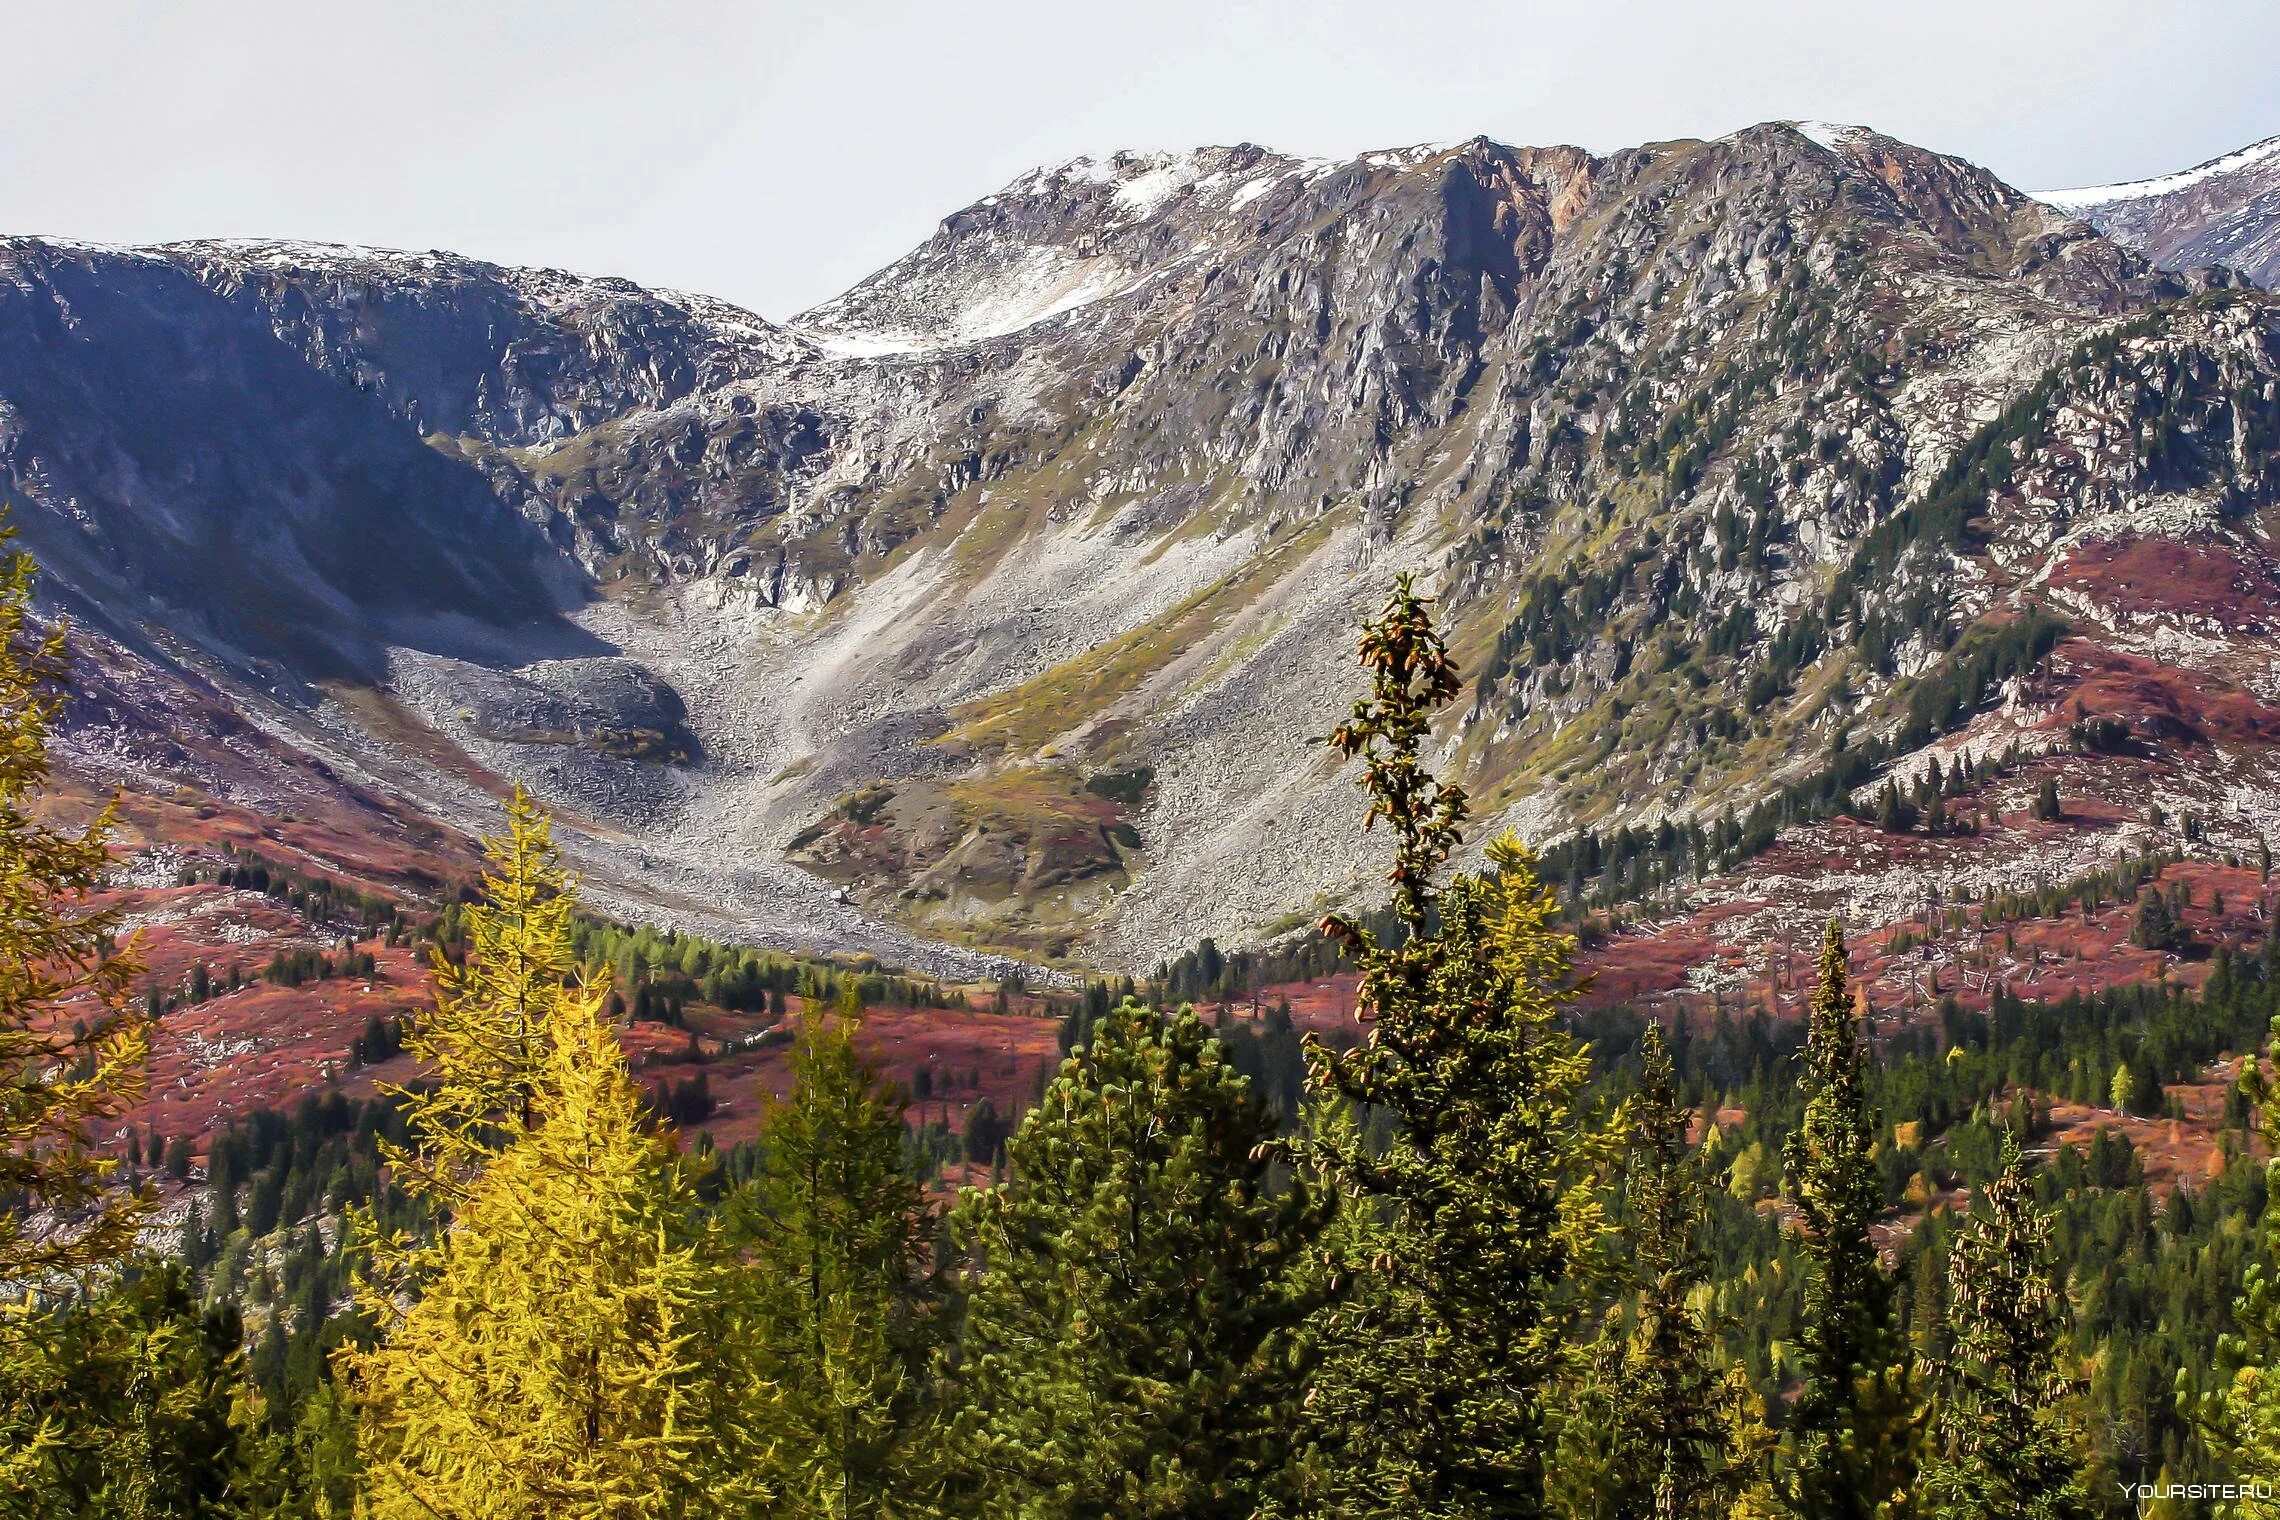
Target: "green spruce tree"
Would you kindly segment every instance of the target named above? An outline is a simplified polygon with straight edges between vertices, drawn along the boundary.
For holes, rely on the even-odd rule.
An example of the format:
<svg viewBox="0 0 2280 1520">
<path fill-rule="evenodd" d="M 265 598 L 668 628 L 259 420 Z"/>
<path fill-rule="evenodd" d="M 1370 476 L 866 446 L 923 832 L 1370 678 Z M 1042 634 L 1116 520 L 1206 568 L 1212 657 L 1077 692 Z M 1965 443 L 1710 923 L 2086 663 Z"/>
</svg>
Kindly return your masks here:
<svg viewBox="0 0 2280 1520">
<path fill-rule="evenodd" d="M 851 985 L 843 993 L 836 1020 L 809 1017 L 791 1059 L 792 1086 L 787 1098 L 767 1104 L 759 1133 L 764 1168 L 731 1212 L 760 1284 L 763 1354 L 785 1429 L 775 1449 L 777 1513 L 787 1517 L 892 1517 L 920 1513 L 930 1488 L 928 1370 L 937 1327 L 926 1274 L 932 1231 L 924 1197 L 906 1161 L 904 1107 L 855 1044 L 862 1010 Z"/>
<path fill-rule="evenodd" d="M 1369 823 L 1393 827 L 1393 934 L 1382 937 L 1343 916 L 1324 921 L 1360 969 L 1359 1003 L 1373 1022 L 1368 1041 L 1345 1052 L 1309 1042 L 1310 1087 L 1324 1106 L 1366 1116 L 1368 1123 L 1314 1136 L 1298 1153 L 1349 1197 L 1352 1288 L 1324 1325 L 1328 1362 L 1309 1399 L 1317 1513 L 1431 1520 L 1544 1512 L 1545 1401 L 1560 1364 L 1561 1293 L 1604 1243 L 1601 1198 L 1591 1182 L 1620 1140 L 1586 1125 L 1581 1098 L 1591 1062 L 1560 1019 L 1580 985 L 1572 970 L 1573 938 L 1556 930 L 1556 904 L 1537 879 L 1533 857 L 1509 835 L 1488 847 L 1490 872 L 1439 882 L 1467 811 L 1462 789 L 1436 781 L 1420 759 L 1435 710 L 1459 690 L 1458 677 L 1423 599 L 1405 576 L 1359 643 L 1373 689 L 1329 740 L 1338 753 L 1364 761 Z"/>
<path fill-rule="evenodd" d="M 2014 1129 L 2004 1131 L 2001 1174 L 1981 1192 L 1981 1206 L 1961 1227 L 1949 1251 L 1947 1277 L 1953 1347 L 1938 1369 L 1941 1393 L 1922 1485 L 1939 1520 L 2015 1517 L 2019 1520 L 2084 1520 L 2094 1512 L 2084 1489 L 2079 1437 L 2068 1416 L 2077 1388 L 2060 1366 L 2063 1313 L 2049 1262 L 2052 1221 L 2035 1203 L 2033 1184 Z"/>
<path fill-rule="evenodd" d="M 1573 1497 L 1561 1507 L 1572 1515 L 1606 1516 L 1610 1520 L 1721 1520 L 1756 1479 L 1751 1443 L 1739 1442 L 1731 1405 L 1736 1394 L 1754 1405 L 1754 1393 L 1729 1387 L 1719 1365 L 1717 1337 L 1705 1314 L 1711 1262 L 1703 1243 L 1704 1186 L 1687 1135 L 1691 1115 L 1680 1099 L 1667 1045 L 1659 1027 L 1650 1023 L 1641 1042 L 1641 1084 L 1630 1104 L 1622 1236 L 1634 1279 L 1628 1333 L 1600 1346 L 1582 1418 L 1569 1421 L 1560 1464 Z M 1564 1449 L 1573 1445 L 1599 1459 L 1569 1461 Z"/>
<path fill-rule="evenodd" d="M 1800 1244 L 1808 1269 L 1800 1345 L 1800 1387 L 1785 1430 L 1787 1488 L 1790 1505 L 1804 1520 L 1860 1520 L 1905 1512 L 1913 1485 L 1917 1411 L 1905 1347 L 1894 1319 L 1894 1286 L 1870 1231 L 1884 1204 L 1880 1172 L 1873 1155 L 1875 1120 L 1867 1104 L 1865 1066 L 1841 929 L 1833 920 L 1827 929 L 1810 1009 L 1802 1081 L 1804 1113 L 1786 1148 L 1786 1184 L 1797 1211 Z"/>
<path fill-rule="evenodd" d="M 2168 902 L 2156 887 L 2149 886 L 2141 892 L 2129 942 L 2140 948 L 2164 952 L 2183 948 L 2184 937 L 2180 932 L 2177 919 Z"/>
<path fill-rule="evenodd" d="M 1206 1023 L 1187 1007 L 1169 1017 L 1129 1001 L 1110 1011 L 1076 1049 L 1007 1144 L 1008 1180 L 960 1199 L 953 1232 L 971 1279 L 963 1332 L 950 1373 L 959 1410 L 948 1447 L 955 1470 L 951 1511 L 1036 1520 L 1247 1520 L 1278 1495 L 1287 1475 L 1305 1368 L 1305 1322 L 1312 1308 L 1306 1253 L 1321 1224 L 1316 1196 L 1302 1184 L 1279 1186 L 1263 1148 L 1275 1125 Z"/>
</svg>

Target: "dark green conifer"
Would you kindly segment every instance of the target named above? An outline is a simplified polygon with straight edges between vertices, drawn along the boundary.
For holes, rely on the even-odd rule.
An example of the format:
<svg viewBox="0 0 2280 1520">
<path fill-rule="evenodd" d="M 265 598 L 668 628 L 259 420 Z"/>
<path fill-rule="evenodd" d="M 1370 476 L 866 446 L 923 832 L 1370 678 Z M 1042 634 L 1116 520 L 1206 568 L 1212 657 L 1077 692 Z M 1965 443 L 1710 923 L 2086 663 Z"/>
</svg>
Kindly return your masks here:
<svg viewBox="0 0 2280 1520">
<path fill-rule="evenodd" d="M 1918 807 L 1892 782 L 1888 781 L 1879 801 L 1877 816 L 1877 826 L 1886 832 L 1903 833 L 1913 830 L 1918 822 Z"/>
<path fill-rule="evenodd" d="M 1580 1115 L 1590 1058 L 1560 1020 L 1579 987 L 1571 966 L 1574 938 L 1557 930 L 1557 905 L 1537 879 L 1533 857 L 1511 836 L 1489 846 L 1490 872 L 1437 884 L 1467 811 L 1462 789 L 1436 781 L 1419 758 L 1436 709 L 1460 689 L 1455 667 L 1431 621 L 1428 604 L 1405 576 L 1359 645 L 1374 688 L 1329 740 L 1338 753 L 1365 761 L 1369 825 L 1384 820 L 1394 830 L 1393 933 L 1383 937 L 1342 916 L 1324 921 L 1362 974 L 1358 999 L 1374 1020 L 1367 1042 L 1344 1052 L 1309 1042 L 1310 1085 L 1324 1108 L 1368 1119 L 1314 1136 L 1300 1155 L 1350 1198 L 1341 1244 L 1356 1273 L 1350 1293 L 1325 1323 L 1328 1363 L 1309 1398 L 1310 1427 L 1322 1446 L 1310 1513 L 1423 1520 L 1538 1515 L 1544 1507 L 1544 1400 L 1558 1363 L 1559 1292 L 1601 1242 L 1597 1194 L 1583 1184 L 1619 1140 L 1589 1131 Z"/>
<path fill-rule="evenodd" d="M 1980 1195 L 1981 1206 L 1960 1228 L 1947 1257 L 1952 1349 L 1938 1368 L 1941 1396 L 1922 1487 L 1938 1520 L 2018 1517 L 2022 1520 L 2075 1520 L 2093 1513 L 2084 1488 L 2079 1437 L 2068 1416 L 2077 1389 L 2059 1367 L 2063 1316 L 2049 1261 L 2052 1220 L 2037 1207 L 2016 1131 L 2005 1129 L 2001 1173 Z"/>
<path fill-rule="evenodd" d="M 905 1110 L 899 1093 L 888 1090 L 854 1041 L 862 1010 L 848 987 L 832 1023 L 811 1014 L 791 1058 L 791 1092 L 765 1107 L 761 1126 L 762 1170 L 732 1211 L 759 1288 L 763 1364 L 784 1423 L 768 1485 L 783 1516 L 882 1519 L 912 1513 L 932 1482 L 929 1364 L 937 1336 L 927 1267 L 933 1222 L 906 1157 Z"/>
<path fill-rule="evenodd" d="M 1050 1520 L 1247 1520 L 1279 1495 L 1290 1470 L 1306 1366 L 1305 1323 L 1315 1304 L 1307 1249 L 1322 1224 L 1316 1195 L 1302 1183 L 1280 1187 L 1263 1149 L 1275 1124 L 1205 1022 L 1187 1007 L 1169 1017 L 1127 1001 L 1097 1023 L 1091 1044 L 1077 1047 L 1006 1146 L 1008 1180 L 960 1199 L 953 1233 L 973 1280 L 953 1381 L 958 1410 L 949 1451 L 954 1473 L 951 1511 Z"/>
<path fill-rule="evenodd" d="M 185 1274 L 174 1264 L 144 1261 L 96 1297 L 65 1306 L 20 1302 L 0 1317 L 0 1515 L 55 1520 L 108 1520 L 122 1516 L 255 1516 L 280 1497 L 273 1455 L 265 1438 L 260 1403 L 248 1380 L 239 1316 L 234 1308 L 200 1308 Z"/>
<path fill-rule="evenodd" d="M 2165 952 L 2179 948 L 2182 939 L 2176 918 L 2169 903 L 2159 891 L 2149 886 L 2141 892 L 2130 937 L 2131 943 L 2140 948 Z"/>
<path fill-rule="evenodd" d="M 1894 1321 L 1894 1287 L 1870 1231 L 1883 1203 L 1881 1176 L 1873 1154 L 1875 1120 L 1867 1105 L 1865 1068 L 1841 928 L 1832 920 L 1827 929 L 1810 1010 L 1801 1086 L 1806 1100 L 1801 1122 L 1788 1141 L 1786 1185 L 1798 1212 L 1798 1233 L 1808 1272 L 1800 1344 L 1800 1388 L 1786 1427 L 1787 1488 L 1791 1507 L 1805 1520 L 1862 1520 L 1901 1511 L 1913 1484 L 1916 1410 L 1904 1346 Z"/>
<path fill-rule="evenodd" d="M 1722 1520 L 1757 1477 L 1753 1442 L 1739 1439 L 1733 1402 L 1743 1400 L 1741 1430 L 1762 1431 L 1762 1415 L 1746 1386 L 1730 1386 L 1718 1365 L 1717 1334 L 1699 1305 L 1712 1265 L 1702 1240 L 1704 1187 L 1687 1134 L 1691 1115 L 1679 1099 L 1670 1056 L 1659 1026 L 1650 1024 L 1642 1037 L 1642 1083 L 1630 1105 L 1623 1236 L 1635 1284 L 1628 1335 L 1602 1344 L 1594 1363 L 1591 1394 L 1567 1421 L 1560 1475 L 1552 1485 L 1567 1513 L 1646 1520 Z M 1571 1448 L 1587 1454 L 1581 1462 L 1566 1460 Z"/>
</svg>

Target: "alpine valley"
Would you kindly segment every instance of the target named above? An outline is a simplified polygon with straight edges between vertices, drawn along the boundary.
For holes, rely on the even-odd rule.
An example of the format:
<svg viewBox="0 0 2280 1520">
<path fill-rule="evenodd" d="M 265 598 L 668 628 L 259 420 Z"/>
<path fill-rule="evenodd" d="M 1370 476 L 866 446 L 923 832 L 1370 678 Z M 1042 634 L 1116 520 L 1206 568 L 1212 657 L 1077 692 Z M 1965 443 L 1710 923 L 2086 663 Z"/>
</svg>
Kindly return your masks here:
<svg viewBox="0 0 2280 1520">
<path fill-rule="evenodd" d="M 2132 894 L 2053 896 L 2120 861 L 2170 892 L 2201 944 L 2261 936 L 2264 843 L 2280 832 L 2280 429 L 2279 138 L 2168 180 L 2030 197 L 1967 163 L 1854 127 L 1775 123 L 1609 154 L 1472 141 L 1321 162 L 1245 146 L 1079 160 L 1032 173 L 945 219 L 929 241 L 834 300 L 781 324 L 700 296 L 457 257 L 270 241 L 117 248 L 20 237 L 0 242 L 0 479 L 54 608 L 74 619 L 78 690 L 59 752 L 67 808 L 120 790 L 146 925 L 190 935 L 214 901 L 168 893 L 233 849 L 358 890 L 446 893 L 517 778 L 553 807 L 591 899 L 617 917 L 777 949 L 853 954 L 956 979 L 1146 972 L 1198 941 L 1266 947 L 1383 888 L 1352 777 L 1319 742 L 1358 694 L 1352 631 L 1402 569 L 1423 572 L 1469 683 L 1440 750 L 1473 797 L 1472 845 L 1508 826 L 1536 844 L 1579 919 L 1604 994 L 1638 1002 L 1790 1000 L 1828 912 L 1861 930 L 1876 1007 L 2205 973 L 2206 961 L 2125 945 Z"/>
</svg>

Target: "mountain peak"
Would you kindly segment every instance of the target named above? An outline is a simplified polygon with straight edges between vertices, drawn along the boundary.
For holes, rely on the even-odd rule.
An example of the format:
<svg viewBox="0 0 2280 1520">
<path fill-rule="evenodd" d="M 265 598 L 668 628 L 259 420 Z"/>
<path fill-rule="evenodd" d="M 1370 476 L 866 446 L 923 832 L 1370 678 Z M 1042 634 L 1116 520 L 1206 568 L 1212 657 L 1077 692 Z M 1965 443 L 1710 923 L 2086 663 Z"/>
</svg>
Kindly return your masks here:
<svg viewBox="0 0 2280 1520">
<path fill-rule="evenodd" d="M 1460 142 L 1432 142 L 1370 151 L 1344 159 L 1295 157 L 1248 142 L 1171 152 L 1121 151 L 1038 167 L 945 219 L 929 242 L 834 298 L 792 319 L 792 330 L 829 352 L 855 358 L 918 353 L 1001 338 L 1122 295 L 1165 273 L 1220 254 L 1253 235 L 1278 194 L 1342 196 L 1358 194 L 1369 176 L 1404 175 L 1466 160 L 1507 159 L 1524 152 L 1480 135 Z M 1586 159 L 1580 149 L 1541 150 Z"/>
</svg>

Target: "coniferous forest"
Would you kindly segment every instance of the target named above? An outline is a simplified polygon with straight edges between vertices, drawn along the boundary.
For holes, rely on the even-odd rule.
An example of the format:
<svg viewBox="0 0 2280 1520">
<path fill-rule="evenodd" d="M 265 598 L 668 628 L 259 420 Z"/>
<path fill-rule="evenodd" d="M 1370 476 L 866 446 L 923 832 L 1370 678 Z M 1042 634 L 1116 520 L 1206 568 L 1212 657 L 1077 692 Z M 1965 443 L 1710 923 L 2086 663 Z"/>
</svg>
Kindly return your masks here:
<svg viewBox="0 0 2280 1520">
<path fill-rule="evenodd" d="M 789 1094 L 767 1102 L 756 1143 L 720 1153 L 680 1137 L 706 1095 L 644 1089 L 614 1032 L 633 992 L 612 983 L 618 945 L 584 916 L 542 809 L 517 792 L 478 893 L 435 932 L 433 999 L 405 1028 L 372 1034 L 419 1057 L 417 1080 L 241 1120 L 207 1150 L 108 1143 L 142 1083 L 150 1019 L 123 926 L 79 905 L 106 867 L 109 818 L 60 830 L 38 808 L 66 673 L 63 636 L 31 621 L 32 563 L 12 554 L 0 590 L 0 1514 L 30 1517 L 351 1517 L 411 1520 L 744 1516 L 1439 1520 L 2280 1515 L 2280 1212 L 2267 1208 L 2280 1127 L 2268 1066 L 2249 1060 L 2226 1108 L 2221 1168 L 2196 1186 L 2154 1187 L 2126 1138 L 2055 1145 L 2046 1108 L 2055 1094 L 2158 1114 L 2163 1087 L 2276 1037 L 2280 941 L 2222 959 L 2199 994 L 2148 986 L 2044 1005 L 2015 999 L 1873 1040 L 1839 923 L 1827 923 L 1807 1020 L 1654 1024 L 1619 1007 L 1580 1008 L 1573 928 L 1536 855 L 1507 835 L 1464 867 L 1468 798 L 1428 764 L 1433 722 L 1461 690 L 1428 601 L 1404 579 L 1359 637 L 1362 697 L 1328 741 L 1361 781 L 1357 822 L 1390 839 L 1386 896 L 1295 952 L 1353 968 L 1366 1018 L 1351 1040 L 1297 1035 L 1286 1016 L 1224 1026 L 1191 1005 L 1224 963 L 1213 946 L 1162 980 L 1063 999 L 1065 1059 L 1024 1111 L 967 1135 L 958 1186 L 861 1048 L 865 994 L 852 978 L 798 1026 Z M 199 1183 L 183 1218 L 158 1220 L 151 1180 Z M 728 989 L 782 1007 L 782 986 Z"/>
</svg>

